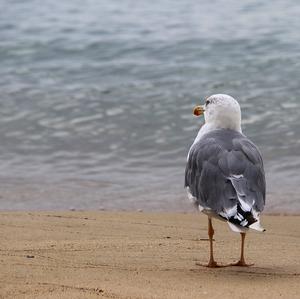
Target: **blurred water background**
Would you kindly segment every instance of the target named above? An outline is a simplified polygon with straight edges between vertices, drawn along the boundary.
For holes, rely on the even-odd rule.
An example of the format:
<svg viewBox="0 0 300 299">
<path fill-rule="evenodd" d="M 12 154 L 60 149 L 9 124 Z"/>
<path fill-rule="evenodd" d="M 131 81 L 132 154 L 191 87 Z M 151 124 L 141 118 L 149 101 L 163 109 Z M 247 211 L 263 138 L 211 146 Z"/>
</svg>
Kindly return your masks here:
<svg viewBox="0 0 300 299">
<path fill-rule="evenodd" d="M 175 1 L 167 0 L 142 1 L 126 0 L 86 0 L 2 1 L 0 8 L 0 209 L 89 209 L 162 210 L 185 211 L 191 209 L 183 189 L 184 170 L 187 152 L 203 120 L 193 117 L 192 110 L 195 104 L 200 104 L 206 96 L 216 93 L 228 93 L 239 100 L 243 114 L 243 131 L 259 146 L 264 158 L 268 185 L 267 212 L 300 213 L 300 82 L 300 3 L 296 0 L 253 1 L 213 0 L 194 1 L 190 0 Z"/>
</svg>

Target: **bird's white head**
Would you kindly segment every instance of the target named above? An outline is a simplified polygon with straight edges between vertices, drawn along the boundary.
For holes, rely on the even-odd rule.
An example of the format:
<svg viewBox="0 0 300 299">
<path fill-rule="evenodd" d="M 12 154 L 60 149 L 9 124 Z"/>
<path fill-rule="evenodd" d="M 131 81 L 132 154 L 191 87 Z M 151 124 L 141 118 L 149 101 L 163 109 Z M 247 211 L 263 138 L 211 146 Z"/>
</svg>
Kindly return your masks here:
<svg viewBox="0 0 300 299">
<path fill-rule="evenodd" d="M 232 97 L 228 95 L 222 94 L 216 94 L 207 98 L 203 106 L 196 106 L 194 110 L 194 114 L 198 116 L 204 113 L 205 123 L 211 129 L 217 129 L 222 128 L 235 130 L 241 132 L 241 111 L 239 103 Z"/>
</svg>

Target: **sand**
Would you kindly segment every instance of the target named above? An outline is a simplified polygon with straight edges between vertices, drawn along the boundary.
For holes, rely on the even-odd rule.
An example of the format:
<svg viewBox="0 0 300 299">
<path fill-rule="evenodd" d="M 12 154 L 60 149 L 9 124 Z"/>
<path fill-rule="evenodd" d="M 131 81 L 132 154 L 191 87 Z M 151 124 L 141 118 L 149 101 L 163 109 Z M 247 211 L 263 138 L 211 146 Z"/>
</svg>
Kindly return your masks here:
<svg viewBox="0 0 300 299">
<path fill-rule="evenodd" d="M 265 233 L 248 233 L 246 239 L 246 260 L 255 264 L 250 268 L 234 267 L 211 269 L 196 264 L 208 261 L 207 216 L 196 213 L 187 214 L 108 212 L 0 212 L 0 219 L 0 268 L 0 298 L 160 298 L 256 298 L 300 298 L 300 216 L 263 216 L 263 223 L 267 230 Z M 237 260 L 239 255 L 240 235 L 232 232 L 226 224 L 215 221 L 215 256 L 217 261 L 225 264 Z"/>
</svg>

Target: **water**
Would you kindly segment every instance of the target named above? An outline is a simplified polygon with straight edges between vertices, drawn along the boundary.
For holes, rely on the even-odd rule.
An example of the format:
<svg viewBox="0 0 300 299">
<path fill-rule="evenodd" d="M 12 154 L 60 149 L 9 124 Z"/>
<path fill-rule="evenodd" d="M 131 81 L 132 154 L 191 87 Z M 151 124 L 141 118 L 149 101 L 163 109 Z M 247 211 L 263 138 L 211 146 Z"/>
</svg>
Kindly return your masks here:
<svg viewBox="0 0 300 299">
<path fill-rule="evenodd" d="M 279 1 L 192 1 L 129 1 L 93 0 L 83 1 L 36 1 L 0 1 L 0 209 L 97 209 L 190 210 L 183 187 L 183 180 L 186 154 L 203 120 L 194 118 L 191 113 L 194 105 L 203 102 L 203 98 L 213 93 L 229 93 L 240 101 L 243 113 L 243 130 L 260 148 L 264 157 L 268 186 L 267 211 L 300 213 L 299 193 L 300 145 L 300 92 L 299 88 L 300 66 L 300 6 L 297 0 Z"/>
</svg>

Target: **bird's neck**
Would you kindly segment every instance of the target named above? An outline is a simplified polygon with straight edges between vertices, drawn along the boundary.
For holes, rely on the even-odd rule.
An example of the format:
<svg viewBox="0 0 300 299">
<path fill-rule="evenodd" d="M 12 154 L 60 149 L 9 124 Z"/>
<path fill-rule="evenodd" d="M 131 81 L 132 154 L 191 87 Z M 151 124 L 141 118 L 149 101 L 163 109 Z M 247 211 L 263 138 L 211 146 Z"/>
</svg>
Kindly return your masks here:
<svg viewBox="0 0 300 299">
<path fill-rule="evenodd" d="M 194 142 L 195 143 L 200 140 L 201 137 L 207 133 L 208 133 L 214 130 L 221 129 L 228 129 L 236 131 L 240 133 L 242 133 L 242 130 L 240 124 L 238 124 L 235 126 L 226 126 L 216 123 L 205 123 L 200 129 L 196 138 Z"/>
</svg>

